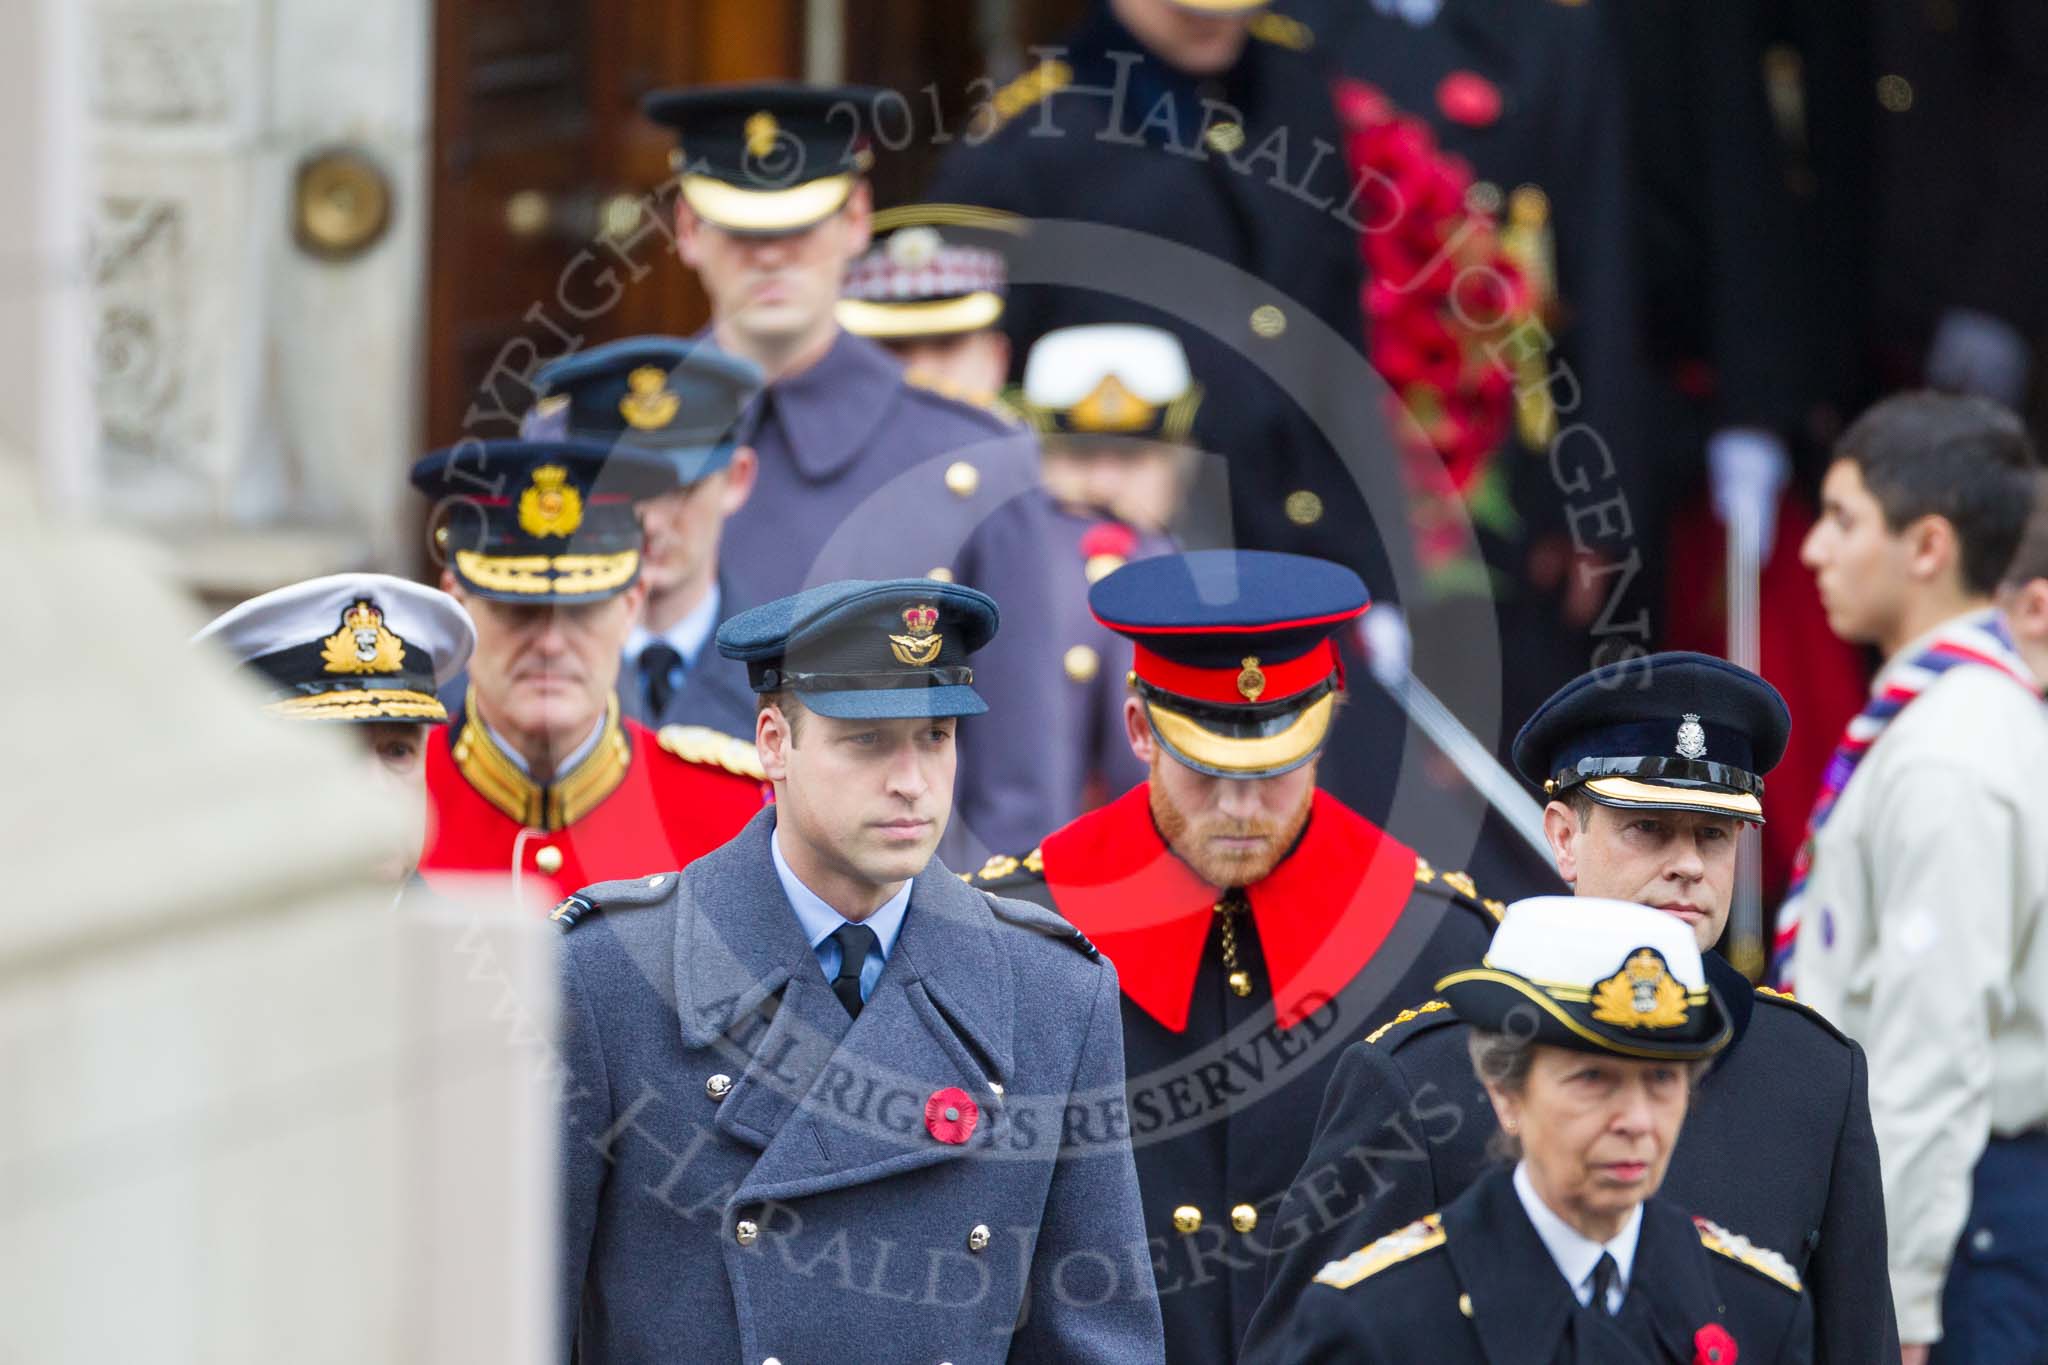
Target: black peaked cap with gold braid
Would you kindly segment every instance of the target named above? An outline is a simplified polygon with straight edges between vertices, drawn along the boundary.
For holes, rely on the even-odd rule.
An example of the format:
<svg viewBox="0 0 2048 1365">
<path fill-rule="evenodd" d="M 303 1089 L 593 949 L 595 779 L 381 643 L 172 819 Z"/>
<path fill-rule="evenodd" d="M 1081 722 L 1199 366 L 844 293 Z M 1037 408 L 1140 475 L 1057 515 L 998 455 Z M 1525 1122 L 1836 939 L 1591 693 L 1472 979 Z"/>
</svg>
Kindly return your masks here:
<svg viewBox="0 0 2048 1365">
<path fill-rule="evenodd" d="M 638 578 L 643 537 L 634 504 L 678 487 L 677 468 L 662 452 L 572 440 L 473 440 L 426 455 L 411 469 L 411 483 L 435 504 L 430 518 L 437 552 L 466 590 L 486 598 L 516 603 L 571 604 L 603 600 L 627 590 Z"/>
<path fill-rule="evenodd" d="M 1667 913 L 1634 903 L 1589 897 L 1543 896 L 1511 903 L 1482 963 L 1447 974 L 1436 988 L 1459 1017 L 1475 1028 L 1585 1052 L 1648 1060 L 1697 1060 L 1716 1054 L 1733 1036 L 1727 1005 L 1709 984 L 1691 927 Z"/>
<path fill-rule="evenodd" d="M 730 233 L 765 235 L 802 231 L 839 211 L 872 161 L 871 132 L 881 90 L 863 87 L 775 82 L 658 90 L 645 98 L 641 107 L 650 119 L 675 129 L 679 138 L 680 195 L 695 214 Z"/>
<path fill-rule="evenodd" d="M 440 723 L 448 718 L 436 692 L 464 668 L 476 644 L 473 625 L 458 603 L 440 591 L 386 574 L 344 573 L 292 584 L 242 602 L 196 633 L 193 642 L 220 649 L 262 681 L 268 691 L 267 712 L 293 718 L 362 722 Z"/>
</svg>

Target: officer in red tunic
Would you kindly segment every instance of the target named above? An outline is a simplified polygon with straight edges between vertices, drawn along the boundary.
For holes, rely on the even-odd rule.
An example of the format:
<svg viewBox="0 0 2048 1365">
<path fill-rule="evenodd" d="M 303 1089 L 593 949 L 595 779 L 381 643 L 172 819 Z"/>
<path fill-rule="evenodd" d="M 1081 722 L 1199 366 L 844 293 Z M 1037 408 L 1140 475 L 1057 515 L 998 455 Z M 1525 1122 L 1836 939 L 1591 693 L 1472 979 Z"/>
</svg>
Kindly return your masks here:
<svg viewBox="0 0 2048 1365">
<path fill-rule="evenodd" d="M 634 504 L 677 487 L 676 467 L 660 453 L 579 441 L 473 441 L 429 455 L 412 470 L 412 483 L 435 502 L 435 542 L 447 554 L 442 583 L 471 614 L 478 640 L 461 709 L 428 753 L 427 779 L 434 822 L 420 870 L 431 885 L 463 873 L 510 874 L 521 899 L 550 906 L 581 885 L 674 870 L 729 839 L 765 802 L 762 775 L 751 744 L 709 731 L 672 725 L 658 735 L 621 716 L 616 689 L 622 646 L 641 608 L 641 532 Z"/>
<path fill-rule="evenodd" d="M 1127 1090 L 1067 1106 L 1065 1138 L 1084 1142 L 1128 1126 L 1139 1172 L 1153 1272 L 1175 1364 L 1233 1360 L 1261 1294 L 1268 1261 L 1300 1236 L 1274 1217 L 1301 1164 L 1326 1081 L 1341 1050 L 1446 971 L 1482 956 L 1501 907 L 1482 900 L 1464 873 L 1441 871 L 1317 788 L 1317 760 L 1344 692 L 1333 635 L 1368 609 L 1367 593 L 1355 572 L 1327 561 L 1273 552 L 1214 550 L 1136 560 L 1099 580 L 1089 594 L 1096 618 L 1136 645 L 1124 723 L 1131 748 L 1150 771 L 1145 785 L 1051 834 L 1025 858 L 992 858 L 975 880 L 996 893 L 1052 906 L 1095 942 L 1120 971 Z"/>
</svg>

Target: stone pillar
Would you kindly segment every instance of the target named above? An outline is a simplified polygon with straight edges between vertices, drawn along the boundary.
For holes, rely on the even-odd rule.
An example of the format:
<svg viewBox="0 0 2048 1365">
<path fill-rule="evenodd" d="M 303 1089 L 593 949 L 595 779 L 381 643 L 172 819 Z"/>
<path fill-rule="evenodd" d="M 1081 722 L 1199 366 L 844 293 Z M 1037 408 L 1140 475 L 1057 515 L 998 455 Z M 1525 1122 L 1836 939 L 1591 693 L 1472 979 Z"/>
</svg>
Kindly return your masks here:
<svg viewBox="0 0 2048 1365">
<path fill-rule="evenodd" d="M 85 36 L 93 354 L 90 382 L 95 438 L 78 485 L 96 511 L 167 542 L 188 582 L 225 597 L 336 568 L 404 563 L 404 467 L 417 452 L 423 319 L 432 6 L 415 0 L 95 0 Z"/>
</svg>

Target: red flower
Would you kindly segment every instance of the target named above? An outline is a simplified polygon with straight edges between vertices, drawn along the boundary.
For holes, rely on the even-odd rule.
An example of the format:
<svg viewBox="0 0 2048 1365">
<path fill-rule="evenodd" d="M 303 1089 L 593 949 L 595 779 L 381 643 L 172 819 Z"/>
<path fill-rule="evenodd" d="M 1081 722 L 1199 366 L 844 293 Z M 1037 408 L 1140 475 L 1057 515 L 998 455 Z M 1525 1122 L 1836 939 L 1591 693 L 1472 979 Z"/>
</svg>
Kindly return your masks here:
<svg viewBox="0 0 2048 1365">
<path fill-rule="evenodd" d="M 1695 1335 L 1695 1355 L 1693 1365 L 1734 1365 L 1738 1358 L 1736 1340 L 1718 1323 L 1710 1323 L 1698 1329 Z"/>
<path fill-rule="evenodd" d="M 967 1143 L 978 1122 L 978 1107 L 964 1091 L 956 1087 L 946 1087 L 934 1092 L 928 1099 L 925 1108 L 925 1124 L 932 1136 L 940 1142 L 955 1145 Z"/>
</svg>

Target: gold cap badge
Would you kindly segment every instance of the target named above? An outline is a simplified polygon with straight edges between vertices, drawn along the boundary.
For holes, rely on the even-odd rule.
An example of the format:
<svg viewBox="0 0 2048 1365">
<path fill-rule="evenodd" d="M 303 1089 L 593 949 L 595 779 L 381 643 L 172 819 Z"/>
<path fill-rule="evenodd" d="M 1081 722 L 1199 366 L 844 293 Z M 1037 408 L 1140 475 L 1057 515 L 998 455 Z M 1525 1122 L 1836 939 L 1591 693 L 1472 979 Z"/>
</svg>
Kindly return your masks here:
<svg viewBox="0 0 2048 1365">
<path fill-rule="evenodd" d="M 1076 431 L 1115 433 L 1141 430 L 1152 423 L 1156 407 L 1140 398 L 1113 373 L 1105 376 L 1090 393 L 1073 405 L 1068 414 L 1069 425 Z"/>
<path fill-rule="evenodd" d="M 779 124 L 773 114 L 763 110 L 748 117 L 743 128 L 747 154 L 756 160 L 768 158 L 773 152 L 779 132 Z"/>
<path fill-rule="evenodd" d="M 1247 656 L 1242 661 L 1242 668 L 1236 680 L 1237 689 L 1247 701 L 1256 702 L 1265 689 L 1267 681 L 1256 656 Z"/>
<path fill-rule="evenodd" d="M 930 666 L 943 646 L 943 636 L 935 633 L 938 611 L 925 603 L 904 610 L 901 614 L 908 634 L 889 636 L 892 654 L 899 663 L 914 667 Z"/>
<path fill-rule="evenodd" d="M 663 428 L 674 418 L 679 406 L 679 397 L 666 388 L 667 375 L 657 366 L 643 366 L 631 371 L 627 378 L 629 393 L 620 400 L 619 411 L 628 424 L 638 430 L 653 430 Z"/>
<path fill-rule="evenodd" d="M 384 626 L 381 613 L 368 599 L 359 599 L 344 611 L 340 628 L 323 641 L 322 654 L 325 672 L 341 674 L 391 673 L 400 670 L 403 658 L 403 641 Z"/>
<path fill-rule="evenodd" d="M 568 471 L 564 466 L 549 464 L 534 469 L 532 485 L 521 494 L 518 512 L 519 524 L 528 534 L 536 537 L 569 536 L 580 527 L 582 519 L 582 500 L 579 490 L 567 483 Z"/>
<path fill-rule="evenodd" d="M 1663 958 L 1654 950 L 1643 946 L 1630 955 L 1620 972 L 1598 984 L 1592 998 L 1594 1020 L 1629 1028 L 1669 1028 L 1684 1024 L 1688 1017 L 1686 989 L 1672 977 Z"/>
</svg>

